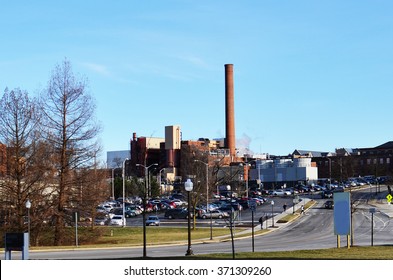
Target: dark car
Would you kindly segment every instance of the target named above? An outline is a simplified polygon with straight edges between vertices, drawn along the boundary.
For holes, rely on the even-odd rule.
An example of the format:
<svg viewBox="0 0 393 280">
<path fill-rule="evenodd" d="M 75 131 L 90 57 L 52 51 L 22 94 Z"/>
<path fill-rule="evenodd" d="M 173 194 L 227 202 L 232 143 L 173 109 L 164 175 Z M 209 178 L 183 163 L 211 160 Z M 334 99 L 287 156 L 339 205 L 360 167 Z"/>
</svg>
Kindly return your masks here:
<svg viewBox="0 0 393 280">
<path fill-rule="evenodd" d="M 324 191 L 321 193 L 322 198 L 332 198 L 333 196 L 333 192 L 328 190 Z"/>
<path fill-rule="evenodd" d="M 168 218 L 169 219 L 175 219 L 184 218 L 188 218 L 188 210 L 183 208 L 175 208 L 173 209 L 169 209 L 165 212 L 164 217 Z M 191 216 L 192 218 L 192 215 Z"/>
<path fill-rule="evenodd" d="M 245 210 L 249 208 L 249 201 L 245 200 L 240 200 L 238 203 L 243 207 L 241 208 Z M 255 203 L 257 204 L 256 201 Z"/>
<path fill-rule="evenodd" d="M 333 209 L 334 208 L 334 204 L 333 200 L 329 200 L 325 202 L 324 207 L 327 209 Z"/>
<path fill-rule="evenodd" d="M 109 215 L 105 213 L 99 212 L 98 212 L 95 218 L 95 225 L 108 225 L 110 220 Z"/>
<path fill-rule="evenodd" d="M 229 212 L 227 213 L 234 211 L 241 211 L 243 209 L 242 206 L 238 203 L 230 203 L 232 204 L 227 204 L 223 205 L 218 209 L 225 212 Z"/>
<path fill-rule="evenodd" d="M 135 217 L 137 214 L 135 210 L 134 210 L 129 209 L 125 210 L 125 217 L 127 218 L 131 217 Z"/>
</svg>

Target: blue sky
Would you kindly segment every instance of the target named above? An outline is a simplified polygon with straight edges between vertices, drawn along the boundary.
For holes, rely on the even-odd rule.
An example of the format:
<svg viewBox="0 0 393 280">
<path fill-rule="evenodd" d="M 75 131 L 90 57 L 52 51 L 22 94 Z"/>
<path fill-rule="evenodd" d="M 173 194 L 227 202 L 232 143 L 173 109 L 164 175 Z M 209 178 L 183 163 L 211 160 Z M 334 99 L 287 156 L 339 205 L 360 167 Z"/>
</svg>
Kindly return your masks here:
<svg viewBox="0 0 393 280">
<path fill-rule="evenodd" d="M 101 137 L 104 159 L 107 151 L 126 150 L 133 132 L 140 136 L 164 137 L 164 128 L 168 125 L 181 125 L 183 139 L 218 138 L 225 136 L 224 64 L 234 64 L 235 94 L 235 123 L 237 146 L 247 146 L 252 152 L 286 155 L 297 149 L 328 151 L 343 147 L 350 148 L 374 147 L 393 139 L 392 121 L 393 87 L 393 2 L 389 0 L 317 1 L 270 0 L 238 1 L 222 0 L 214 1 L 166 0 L 137 1 L 129 0 L 105 1 L 3 1 L 0 20 L 0 89 L 19 87 L 34 95 L 45 87 L 55 65 L 67 58 L 72 64 L 74 72 L 89 79 L 89 92 L 96 98 L 97 118 L 103 126 Z"/>
</svg>

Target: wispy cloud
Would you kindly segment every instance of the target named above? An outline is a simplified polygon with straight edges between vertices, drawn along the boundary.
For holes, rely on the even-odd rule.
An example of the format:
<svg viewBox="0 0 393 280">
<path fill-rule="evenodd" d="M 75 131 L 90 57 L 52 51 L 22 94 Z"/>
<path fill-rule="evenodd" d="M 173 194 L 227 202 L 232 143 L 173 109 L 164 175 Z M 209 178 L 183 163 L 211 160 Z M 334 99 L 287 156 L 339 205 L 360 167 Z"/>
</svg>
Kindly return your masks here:
<svg viewBox="0 0 393 280">
<path fill-rule="evenodd" d="M 109 77 L 112 76 L 109 70 L 108 70 L 106 66 L 100 64 L 85 62 L 81 64 L 83 65 L 81 66 L 85 67 L 90 70 L 94 72 L 103 76 Z"/>
<path fill-rule="evenodd" d="M 178 56 L 177 58 L 186 62 L 190 63 L 195 66 L 202 68 L 209 68 L 209 67 L 208 63 L 201 58 L 193 55 L 181 55 L 183 56 Z"/>
</svg>

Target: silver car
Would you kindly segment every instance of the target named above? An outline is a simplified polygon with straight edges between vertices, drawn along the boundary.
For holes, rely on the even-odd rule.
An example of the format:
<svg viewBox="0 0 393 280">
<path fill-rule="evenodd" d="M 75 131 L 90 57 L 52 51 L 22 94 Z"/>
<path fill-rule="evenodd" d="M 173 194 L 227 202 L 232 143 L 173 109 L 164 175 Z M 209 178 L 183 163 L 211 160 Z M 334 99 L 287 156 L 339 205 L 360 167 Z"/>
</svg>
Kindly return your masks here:
<svg viewBox="0 0 393 280">
<path fill-rule="evenodd" d="M 158 216 L 149 216 L 147 220 L 146 221 L 146 226 L 159 226 L 160 224 L 160 220 Z"/>
<path fill-rule="evenodd" d="M 229 216 L 230 215 L 226 212 L 219 210 L 214 210 L 207 212 L 205 211 L 199 216 L 203 219 L 210 218 L 219 218 L 217 219 L 228 218 Z"/>
</svg>

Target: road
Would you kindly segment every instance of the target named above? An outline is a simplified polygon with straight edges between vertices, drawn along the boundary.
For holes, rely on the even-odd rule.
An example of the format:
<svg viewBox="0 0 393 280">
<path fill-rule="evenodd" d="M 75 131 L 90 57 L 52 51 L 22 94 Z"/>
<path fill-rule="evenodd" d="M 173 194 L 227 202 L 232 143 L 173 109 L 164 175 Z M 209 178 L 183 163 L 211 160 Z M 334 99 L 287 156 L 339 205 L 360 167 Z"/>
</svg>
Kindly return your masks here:
<svg viewBox="0 0 393 280">
<path fill-rule="evenodd" d="M 315 199 L 316 203 L 313 207 L 307 210 L 305 214 L 291 223 L 283 225 L 267 234 L 254 236 L 255 252 L 310 249 L 333 248 L 337 247 L 337 239 L 333 232 L 333 210 L 323 208 L 324 199 Z M 54 251 L 30 251 L 30 259 L 106 259 L 137 258 L 142 256 L 142 247 L 130 247 L 128 248 L 88 249 L 60 250 Z M 353 240 L 355 246 L 371 246 L 371 215 L 369 211 L 372 205 L 368 204 L 371 194 L 367 189 L 362 191 L 352 192 L 352 196 L 355 202 L 353 217 L 353 227 L 354 231 Z M 393 230 L 393 222 L 388 216 L 377 211 L 374 215 L 374 222 L 373 226 L 374 236 L 373 241 L 375 245 L 393 244 L 393 238 L 390 234 Z M 184 256 L 188 245 L 184 243 L 170 246 L 147 246 L 147 257 L 171 257 Z M 193 254 L 206 254 L 219 252 L 226 253 L 232 253 L 231 242 L 212 242 L 208 241 L 192 244 Z M 252 252 L 252 238 L 235 239 L 235 252 Z M 244 211 L 240 222 L 249 223 L 251 215 L 249 211 Z M 255 217 L 271 210 L 271 206 L 259 207 Z M 341 237 L 341 247 L 347 247 L 347 238 Z M 276 214 L 282 211 L 279 207 L 284 200 L 277 204 Z M 201 223 L 207 225 L 206 221 L 202 219 Z"/>
</svg>

